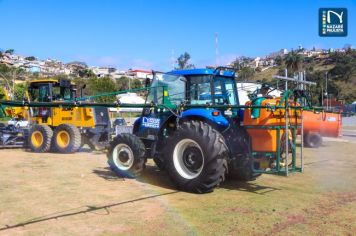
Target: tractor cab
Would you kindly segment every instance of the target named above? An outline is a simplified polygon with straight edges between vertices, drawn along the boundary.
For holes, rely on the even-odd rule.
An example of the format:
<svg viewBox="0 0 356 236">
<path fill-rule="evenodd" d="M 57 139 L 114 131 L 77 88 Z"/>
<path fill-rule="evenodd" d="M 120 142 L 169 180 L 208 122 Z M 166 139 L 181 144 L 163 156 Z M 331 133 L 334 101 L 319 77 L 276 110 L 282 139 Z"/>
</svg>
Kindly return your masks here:
<svg viewBox="0 0 356 236">
<path fill-rule="evenodd" d="M 193 69 L 189 70 L 177 70 L 164 74 L 155 72 L 146 102 L 147 104 L 152 102 L 156 104 L 170 107 L 175 109 L 182 105 L 190 107 L 206 105 L 211 106 L 235 106 L 239 105 L 235 80 L 235 75 L 234 71 L 214 69 Z M 237 110 L 233 108 L 233 112 L 228 114 L 235 116 L 237 115 Z"/>
<path fill-rule="evenodd" d="M 203 69 L 181 70 L 173 71 L 169 73 L 186 77 L 185 95 L 187 105 L 213 105 L 228 106 L 235 106 L 239 105 L 236 86 L 235 77 L 235 72 L 224 68 L 219 68 L 215 69 Z M 226 113 L 223 115 L 236 116 L 238 111 L 237 109 L 232 109 L 232 112 Z"/>
<path fill-rule="evenodd" d="M 181 119 L 199 119 L 212 124 L 218 130 L 225 130 L 229 125 L 228 118 L 238 118 L 239 108 L 226 109 L 227 107 L 239 105 L 234 72 L 230 70 L 222 69 L 193 69 L 189 70 L 177 70 L 166 73 L 154 73 L 153 79 L 151 83 L 146 101 L 146 104 L 153 104 L 157 105 L 155 109 L 147 108 L 143 109 L 142 116 L 135 122 L 134 131 L 139 137 L 154 140 L 168 124 L 172 125 L 171 122 L 175 123 L 176 118 Z M 215 106 L 218 108 L 201 108 L 204 106 Z"/>
<path fill-rule="evenodd" d="M 31 101 L 40 102 L 64 101 L 73 100 L 76 96 L 76 88 L 74 84 L 72 84 L 70 80 L 66 79 L 61 79 L 57 80 L 53 79 L 48 79 L 46 80 L 37 80 L 31 81 L 28 90 Z"/>
<path fill-rule="evenodd" d="M 28 90 L 28 97 L 31 102 L 57 102 L 74 100 L 76 97 L 76 88 L 74 84 L 70 80 L 66 79 L 46 79 L 44 80 L 35 80 L 30 82 Z M 40 118 L 42 122 L 46 123 L 48 118 L 52 116 L 52 108 L 48 107 L 40 107 L 38 108 L 32 108 L 32 117 L 36 117 Z"/>
</svg>

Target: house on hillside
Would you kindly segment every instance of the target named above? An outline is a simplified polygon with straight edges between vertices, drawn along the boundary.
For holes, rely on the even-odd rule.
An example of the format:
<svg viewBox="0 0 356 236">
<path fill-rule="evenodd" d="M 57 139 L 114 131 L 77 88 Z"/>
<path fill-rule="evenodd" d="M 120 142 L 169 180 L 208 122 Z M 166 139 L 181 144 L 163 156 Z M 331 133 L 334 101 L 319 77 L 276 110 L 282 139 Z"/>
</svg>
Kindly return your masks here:
<svg viewBox="0 0 356 236">
<path fill-rule="evenodd" d="M 63 70 L 66 75 L 72 75 L 79 76 L 79 71 L 82 70 L 86 69 L 88 68 L 86 64 L 82 62 L 72 62 L 65 64 Z"/>
<path fill-rule="evenodd" d="M 112 67 L 93 67 L 91 68 L 93 72 L 98 78 L 107 77 L 112 77 L 112 75 L 116 72 L 116 68 Z"/>
<path fill-rule="evenodd" d="M 153 78 L 152 71 L 146 70 L 137 69 L 133 70 L 129 69 L 131 70 L 128 70 L 127 75 L 138 79 L 142 81 L 140 82 L 143 82 L 148 78 L 152 79 Z"/>
</svg>

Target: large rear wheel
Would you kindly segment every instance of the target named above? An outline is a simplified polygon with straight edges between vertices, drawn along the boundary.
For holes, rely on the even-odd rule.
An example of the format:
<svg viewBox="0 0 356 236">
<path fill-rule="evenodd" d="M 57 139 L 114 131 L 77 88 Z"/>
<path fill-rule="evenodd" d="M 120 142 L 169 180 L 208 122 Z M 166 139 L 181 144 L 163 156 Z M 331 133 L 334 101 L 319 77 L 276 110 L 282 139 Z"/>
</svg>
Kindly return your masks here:
<svg viewBox="0 0 356 236">
<path fill-rule="evenodd" d="M 225 179 L 226 162 L 227 148 L 220 133 L 207 124 L 199 121 L 187 121 L 180 125 L 180 127 L 174 132 L 172 136 L 168 138 L 166 147 L 164 153 L 166 160 L 166 165 L 167 171 L 174 183 L 181 189 L 185 191 L 201 193 L 211 192 L 217 186 Z"/>
<path fill-rule="evenodd" d="M 36 124 L 30 129 L 29 138 L 29 147 L 31 151 L 40 153 L 47 152 L 50 150 L 53 133 L 52 129 L 47 125 L 41 124 Z"/>
<path fill-rule="evenodd" d="M 55 151 L 61 153 L 73 153 L 78 151 L 81 145 L 81 135 L 79 130 L 76 126 L 68 124 L 61 124 L 55 129 L 54 134 L 53 146 Z"/>
</svg>

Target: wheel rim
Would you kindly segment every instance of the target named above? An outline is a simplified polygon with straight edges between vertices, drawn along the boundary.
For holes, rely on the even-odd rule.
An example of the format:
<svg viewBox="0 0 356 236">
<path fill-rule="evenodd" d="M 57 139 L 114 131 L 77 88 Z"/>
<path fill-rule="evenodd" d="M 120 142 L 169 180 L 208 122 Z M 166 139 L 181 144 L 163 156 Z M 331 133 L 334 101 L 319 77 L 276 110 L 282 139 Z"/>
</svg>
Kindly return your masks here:
<svg viewBox="0 0 356 236">
<path fill-rule="evenodd" d="M 132 150 L 128 145 L 121 143 L 116 146 L 113 151 L 113 159 L 115 166 L 116 166 L 121 170 L 129 170 L 132 166 L 134 162 L 134 156 Z"/>
<path fill-rule="evenodd" d="M 59 132 L 58 133 L 56 137 L 56 140 L 59 147 L 64 148 L 65 148 L 69 145 L 70 141 L 70 136 L 68 132 L 63 130 Z"/>
<path fill-rule="evenodd" d="M 41 146 L 43 143 L 43 138 L 44 140 L 42 133 L 39 131 L 34 131 L 31 136 L 31 142 L 33 146 L 37 148 Z"/>
<path fill-rule="evenodd" d="M 183 139 L 177 143 L 174 149 L 173 154 L 173 160 L 174 166 L 177 171 L 179 175 L 186 179 L 193 179 L 200 175 L 203 169 L 204 165 L 204 156 L 201 148 L 198 143 L 193 140 L 189 139 Z"/>
</svg>

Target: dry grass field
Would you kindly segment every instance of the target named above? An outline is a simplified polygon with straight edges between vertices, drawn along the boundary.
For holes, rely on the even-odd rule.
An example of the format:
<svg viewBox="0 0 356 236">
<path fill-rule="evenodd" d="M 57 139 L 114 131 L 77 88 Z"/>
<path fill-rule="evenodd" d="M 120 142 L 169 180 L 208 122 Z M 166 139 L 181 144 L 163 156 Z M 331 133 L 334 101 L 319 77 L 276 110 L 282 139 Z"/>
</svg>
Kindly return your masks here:
<svg viewBox="0 0 356 236">
<path fill-rule="evenodd" d="M 234 181 L 228 181 L 212 193 L 200 195 L 176 191 L 165 172 L 160 172 L 150 161 L 144 174 L 138 180 L 117 178 L 107 167 L 105 154 L 82 151 L 76 154 L 66 155 L 49 153 L 37 154 L 15 149 L 0 150 L 0 235 L 116 235 L 120 234 L 169 235 L 280 235 L 354 235 L 356 231 L 356 143 L 344 142 L 327 142 L 319 149 L 306 149 L 305 172 L 287 177 L 264 175 L 255 181 L 247 183 Z"/>
</svg>

